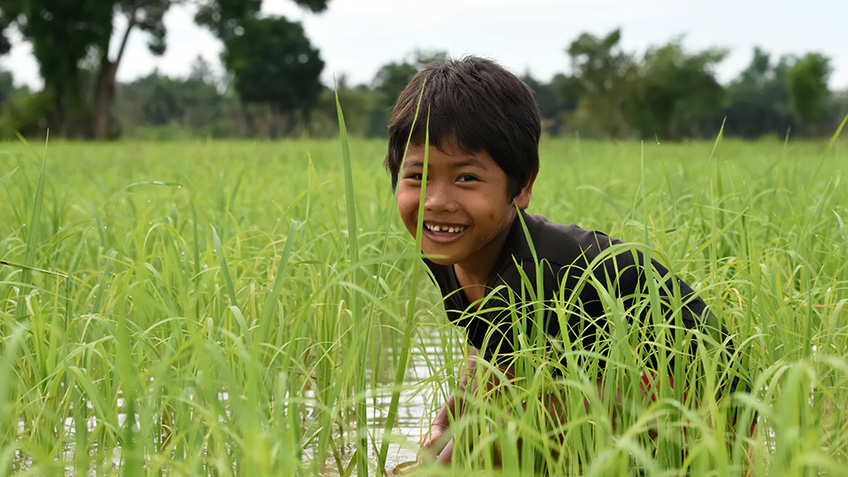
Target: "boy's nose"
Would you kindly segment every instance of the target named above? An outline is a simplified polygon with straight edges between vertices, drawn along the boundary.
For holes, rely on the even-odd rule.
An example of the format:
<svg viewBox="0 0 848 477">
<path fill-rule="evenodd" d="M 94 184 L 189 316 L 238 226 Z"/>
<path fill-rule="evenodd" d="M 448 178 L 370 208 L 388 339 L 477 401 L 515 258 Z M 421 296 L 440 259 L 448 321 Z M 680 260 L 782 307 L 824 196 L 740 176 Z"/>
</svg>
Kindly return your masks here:
<svg viewBox="0 0 848 477">
<path fill-rule="evenodd" d="M 442 210 L 451 211 L 455 209 L 457 204 L 448 188 L 434 183 L 431 183 L 427 185 L 425 200 L 425 210 Z"/>
</svg>

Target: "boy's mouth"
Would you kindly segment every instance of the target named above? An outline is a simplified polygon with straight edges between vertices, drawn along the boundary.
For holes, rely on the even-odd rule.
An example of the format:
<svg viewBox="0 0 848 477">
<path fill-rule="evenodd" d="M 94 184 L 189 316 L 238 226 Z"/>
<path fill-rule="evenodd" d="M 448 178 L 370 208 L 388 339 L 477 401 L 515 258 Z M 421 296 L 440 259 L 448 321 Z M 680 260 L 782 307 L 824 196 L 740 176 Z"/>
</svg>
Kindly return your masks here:
<svg viewBox="0 0 848 477">
<path fill-rule="evenodd" d="M 454 225 L 438 224 L 434 223 L 424 222 L 423 225 L 425 229 L 431 232 L 440 233 L 459 233 L 465 230 L 468 227 L 464 225 Z"/>
</svg>

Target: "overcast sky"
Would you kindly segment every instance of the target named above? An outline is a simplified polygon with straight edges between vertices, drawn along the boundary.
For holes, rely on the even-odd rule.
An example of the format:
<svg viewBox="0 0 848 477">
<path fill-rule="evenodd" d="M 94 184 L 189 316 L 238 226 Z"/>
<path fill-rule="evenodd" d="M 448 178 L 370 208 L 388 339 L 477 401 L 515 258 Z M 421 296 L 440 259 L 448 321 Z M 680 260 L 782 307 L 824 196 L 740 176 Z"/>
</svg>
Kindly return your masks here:
<svg viewBox="0 0 848 477">
<path fill-rule="evenodd" d="M 801 55 L 815 50 L 831 58 L 833 72 L 830 78 L 831 89 L 848 90 L 848 0 L 698 0 L 425 0 L 331 0 L 327 11 L 317 15 L 298 9 L 290 0 L 264 0 L 263 11 L 302 21 L 308 36 L 326 63 L 323 80 L 330 85 L 334 75 L 346 74 L 351 84 L 368 83 L 382 64 L 407 58 L 416 48 L 445 50 L 455 56 L 474 54 L 492 58 L 520 75 L 528 71 L 542 82 L 568 69 L 567 45 L 585 31 L 600 36 L 620 27 L 624 50 L 641 54 L 649 47 L 663 44 L 683 34 L 683 45 L 691 51 L 717 46 L 731 51 L 716 71 L 721 82 L 727 83 L 749 64 L 754 46 L 759 46 L 776 57 L 785 54 Z M 221 44 L 210 33 L 193 25 L 191 11 L 183 7 L 172 9 L 166 18 L 168 50 L 163 57 L 154 57 L 147 51 L 145 34 L 135 31 L 118 73 L 119 80 L 128 81 L 157 69 L 171 76 L 185 76 L 198 54 L 220 69 Z M 17 43 L 10 55 L 0 58 L 0 66 L 13 72 L 17 82 L 39 87 L 41 82 L 28 44 Z"/>
</svg>

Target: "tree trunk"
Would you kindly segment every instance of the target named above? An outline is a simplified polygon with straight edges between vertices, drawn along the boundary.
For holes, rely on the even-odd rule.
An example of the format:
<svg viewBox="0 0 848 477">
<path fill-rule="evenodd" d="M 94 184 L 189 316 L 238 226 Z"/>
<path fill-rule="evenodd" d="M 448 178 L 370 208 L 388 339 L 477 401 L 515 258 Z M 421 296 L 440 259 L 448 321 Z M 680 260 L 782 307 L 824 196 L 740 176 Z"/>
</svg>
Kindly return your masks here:
<svg viewBox="0 0 848 477">
<path fill-rule="evenodd" d="M 114 101 L 116 90 L 116 78 L 117 64 L 111 61 L 104 56 L 95 84 L 94 98 L 92 112 L 92 128 L 93 138 L 99 140 L 103 140 L 110 137 L 111 114 L 111 107 Z"/>
<path fill-rule="evenodd" d="M 124 53 L 130 32 L 137 25 L 136 8 L 128 14 L 128 23 L 123 35 L 120 46 L 114 61 L 109 59 L 108 50 L 108 40 L 101 51 L 101 62 L 95 83 L 94 97 L 91 120 L 92 124 L 91 130 L 94 139 L 101 140 L 109 138 L 111 119 L 111 108 L 115 98 L 117 83 L 116 78 L 117 70 Z"/>
</svg>

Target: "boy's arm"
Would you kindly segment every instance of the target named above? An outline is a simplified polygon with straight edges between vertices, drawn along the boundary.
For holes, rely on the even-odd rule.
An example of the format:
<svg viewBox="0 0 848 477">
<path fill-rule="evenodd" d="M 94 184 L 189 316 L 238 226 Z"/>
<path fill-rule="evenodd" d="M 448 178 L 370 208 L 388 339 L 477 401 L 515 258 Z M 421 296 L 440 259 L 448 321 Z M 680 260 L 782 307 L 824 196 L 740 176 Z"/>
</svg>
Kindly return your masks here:
<svg viewBox="0 0 848 477">
<path fill-rule="evenodd" d="M 421 445 L 422 448 L 436 452 L 450 439 L 445 433 L 451 422 L 464 414 L 465 410 L 463 395 L 467 392 L 475 393 L 477 389 L 477 383 L 474 378 L 476 370 L 476 363 L 479 349 L 470 345 L 467 363 L 461 374 L 459 388 L 449 396 L 447 401 L 441 408 L 432 422 L 428 435 Z M 494 374 L 486 373 L 490 380 L 485 384 L 488 392 L 500 383 Z M 510 379 L 513 375 L 513 370 L 511 366 L 499 365 L 500 370 Z M 469 376 L 471 380 L 469 387 Z"/>
</svg>

